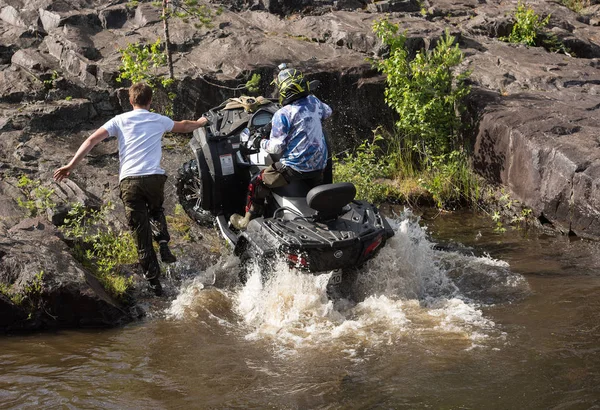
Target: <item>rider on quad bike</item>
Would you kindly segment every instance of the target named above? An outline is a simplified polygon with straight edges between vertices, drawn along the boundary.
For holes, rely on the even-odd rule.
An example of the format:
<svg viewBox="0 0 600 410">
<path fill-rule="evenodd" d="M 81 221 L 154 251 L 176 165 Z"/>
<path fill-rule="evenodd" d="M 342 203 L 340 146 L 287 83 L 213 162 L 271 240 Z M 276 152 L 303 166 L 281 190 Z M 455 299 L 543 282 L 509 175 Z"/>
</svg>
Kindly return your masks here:
<svg viewBox="0 0 600 410">
<path fill-rule="evenodd" d="M 272 189 L 282 187 L 293 181 L 302 179 L 307 180 L 314 186 L 322 181 L 324 168 L 326 168 L 328 155 L 327 145 L 321 122 L 332 114 L 331 108 L 310 93 L 310 86 L 301 72 L 282 64 L 278 75 L 273 82 L 276 86 L 279 94 L 279 101 L 282 107 L 274 114 L 269 139 L 257 137 L 252 141 L 253 148 L 260 148 L 271 154 L 280 155 L 280 159 L 256 175 L 249 183 L 245 217 L 234 213 L 230 218 L 231 225 L 239 230 L 246 229 L 249 221 L 263 214 L 264 202 Z"/>
</svg>

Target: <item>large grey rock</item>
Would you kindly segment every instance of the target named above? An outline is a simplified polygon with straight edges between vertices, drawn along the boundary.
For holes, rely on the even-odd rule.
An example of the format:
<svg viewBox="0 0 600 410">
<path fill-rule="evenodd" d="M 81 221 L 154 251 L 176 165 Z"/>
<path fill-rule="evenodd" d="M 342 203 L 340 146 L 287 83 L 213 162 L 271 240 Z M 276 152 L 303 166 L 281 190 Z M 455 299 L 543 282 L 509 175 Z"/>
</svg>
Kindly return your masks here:
<svg viewBox="0 0 600 410">
<path fill-rule="evenodd" d="M 48 50 L 50 55 L 54 57 L 59 63 L 62 68 L 75 79 L 87 86 L 95 86 L 98 81 L 97 76 L 98 72 L 98 68 L 96 63 L 84 55 L 98 56 L 98 52 L 92 43 L 84 37 L 77 37 L 72 31 L 79 32 L 76 30 L 67 29 L 64 31 L 56 31 L 44 39 L 44 43 Z M 66 31 L 67 35 L 63 35 Z"/>
<path fill-rule="evenodd" d="M 141 3 L 136 9 L 133 24 L 138 27 L 143 27 L 151 24 L 156 23 L 161 21 L 161 13 L 158 8 L 153 5 L 146 3 Z"/>
<path fill-rule="evenodd" d="M 13 55 L 11 60 L 12 64 L 16 64 L 24 68 L 31 70 L 42 72 L 46 71 L 53 67 L 54 65 L 50 59 L 45 55 L 38 50 L 25 49 L 27 50 L 19 50 Z"/>
<path fill-rule="evenodd" d="M 10 120 L 13 128 L 30 132 L 42 132 L 68 130 L 81 126 L 96 118 L 97 114 L 91 102 L 85 99 L 73 99 L 67 100 L 30 104 L 11 114 Z"/>
<path fill-rule="evenodd" d="M 33 101 L 43 99 L 45 94 L 45 90 L 43 82 L 33 76 L 24 69 L 18 66 L 13 65 L 0 72 L 0 102 L 11 103 L 17 104 L 26 101 Z M 15 106 L 14 111 L 19 109 Z"/>
<path fill-rule="evenodd" d="M 9 228 L 17 224 L 26 214 L 24 210 L 18 206 L 16 198 L 25 199 L 18 187 L 10 183 L 6 180 L 0 180 L 0 236 L 4 235 Z M 6 157 L 8 157 L 9 153 L 8 149 L 2 153 L 2 162 L 7 163 Z M 1 148 L 5 149 L 9 147 L 2 143 Z M 0 170 L 1 174 L 8 170 Z"/>
<path fill-rule="evenodd" d="M 61 24 L 61 14 L 42 9 L 39 9 L 39 14 L 41 23 L 45 31 L 48 32 L 60 26 Z"/>
<path fill-rule="evenodd" d="M 7 300 L 6 296 L 0 299 L 0 317 L 4 317 L 0 325 L 0 330 L 11 330 L 23 328 L 86 327 L 111 326 L 132 320 L 132 316 L 127 307 L 121 305 L 107 294 L 96 278 L 85 270 L 71 255 L 66 245 L 59 237 L 56 228 L 46 221 L 39 219 L 29 219 L 23 221 L 9 230 L 7 235 L 0 237 L 0 282 L 10 288 L 11 294 L 24 296 L 22 301 L 15 303 Z"/>
</svg>

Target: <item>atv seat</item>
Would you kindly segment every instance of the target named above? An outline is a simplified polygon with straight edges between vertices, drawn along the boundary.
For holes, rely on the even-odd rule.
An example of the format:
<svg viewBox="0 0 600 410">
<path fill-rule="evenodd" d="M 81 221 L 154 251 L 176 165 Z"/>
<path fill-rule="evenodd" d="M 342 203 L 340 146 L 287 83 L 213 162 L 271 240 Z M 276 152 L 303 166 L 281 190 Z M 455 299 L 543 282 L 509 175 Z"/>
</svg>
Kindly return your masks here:
<svg viewBox="0 0 600 410">
<path fill-rule="evenodd" d="M 315 217 L 322 220 L 334 218 L 342 213 L 344 207 L 354 200 L 356 193 L 356 187 L 351 183 L 337 183 L 320 185 L 310 190 L 307 196 L 307 203 L 309 207 L 317 212 Z"/>
<path fill-rule="evenodd" d="M 278 195 L 285 197 L 289 197 L 304 198 L 317 184 L 314 179 L 302 179 L 300 180 L 295 180 L 285 186 L 273 189 L 272 191 Z"/>
</svg>

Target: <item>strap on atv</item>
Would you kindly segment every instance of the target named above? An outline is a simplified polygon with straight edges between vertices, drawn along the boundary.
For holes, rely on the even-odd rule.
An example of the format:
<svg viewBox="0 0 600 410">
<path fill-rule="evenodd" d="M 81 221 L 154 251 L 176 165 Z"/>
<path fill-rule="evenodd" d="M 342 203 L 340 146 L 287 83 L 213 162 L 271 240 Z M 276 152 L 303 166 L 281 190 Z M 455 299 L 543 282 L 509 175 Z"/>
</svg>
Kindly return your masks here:
<svg viewBox="0 0 600 410">
<path fill-rule="evenodd" d="M 251 113 L 255 111 L 262 105 L 269 104 L 271 101 L 261 96 L 257 97 L 242 96 L 238 98 L 230 98 L 223 109 L 225 110 L 229 110 L 241 108 L 244 108 L 245 111 Z"/>
<path fill-rule="evenodd" d="M 311 189 L 307 196 L 307 203 L 309 207 L 317 211 L 316 219 L 324 220 L 334 218 L 341 214 L 344 207 L 354 200 L 356 193 L 356 188 L 352 183 L 345 182 L 339 183 L 321 185 Z"/>
</svg>

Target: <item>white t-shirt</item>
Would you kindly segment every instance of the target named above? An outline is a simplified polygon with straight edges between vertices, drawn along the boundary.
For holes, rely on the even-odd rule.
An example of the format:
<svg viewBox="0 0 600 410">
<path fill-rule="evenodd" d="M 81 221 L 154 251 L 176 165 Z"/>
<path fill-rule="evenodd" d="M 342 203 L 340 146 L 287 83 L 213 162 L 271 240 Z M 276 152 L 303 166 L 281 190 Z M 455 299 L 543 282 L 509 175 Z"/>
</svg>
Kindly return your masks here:
<svg viewBox="0 0 600 410">
<path fill-rule="evenodd" d="M 172 130 L 175 121 L 165 116 L 142 109 L 135 110 L 116 116 L 101 127 L 108 131 L 109 136 L 117 136 L 120 162 L 119 169 L 119 182 L 126 177 L 146 175 L 165 174 L 164 170 L 160 167 L 162 153 L 161 144 L 163 134 Z"/>
</svg>

